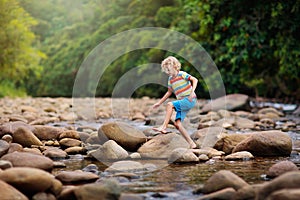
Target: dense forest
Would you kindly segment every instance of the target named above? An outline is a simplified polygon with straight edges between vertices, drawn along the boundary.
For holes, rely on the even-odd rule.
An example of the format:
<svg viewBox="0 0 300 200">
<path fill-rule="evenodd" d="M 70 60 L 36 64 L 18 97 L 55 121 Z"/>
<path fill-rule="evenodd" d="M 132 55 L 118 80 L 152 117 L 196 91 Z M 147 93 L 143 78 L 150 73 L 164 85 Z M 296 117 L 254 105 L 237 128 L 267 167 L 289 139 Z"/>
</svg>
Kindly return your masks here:
<svg viewBox="0 0 300 200">
<path fill-rule="evenodd" d="M 180 32 L 192 38 L 204 47 L 211 57 L 220 71 L 227 93 L 243 93 L 253 96 L 280 98 L 288 97 L 294 100 L 300 100 L 300 4 L 300 0 L 280 1 L 268 0 L 264 1 L 226 0 L 102 0 L 0 0 L 0 97 L 7 96 L 21 96 L 28 95 L 32 96 L 71 97 L 75 78 L 83 61 L 98 44 L 115 34 L 128 30 L 145 27 L 161 27 Z M 97 88 L 96 96 L 111 96 L 114 86 L 123 74 L 136 66 L 148 63 L 159 63 L 171 52 L 149 49 L 143 49 L 124 54 L 108 67 L 103 78 Z M 162 86 L 149 84 L 137 89 L 133 95 L 137 97 L 146 96 L 158 97 L 166 90 Z M 199 76 L 200 83 L 197 91 L 198 95 L 205 98 L 210 97 L 204 80 Z M 181 59 L 183 69 L 193 74 L 193 68 L 188 61 Z"/>
</svg>

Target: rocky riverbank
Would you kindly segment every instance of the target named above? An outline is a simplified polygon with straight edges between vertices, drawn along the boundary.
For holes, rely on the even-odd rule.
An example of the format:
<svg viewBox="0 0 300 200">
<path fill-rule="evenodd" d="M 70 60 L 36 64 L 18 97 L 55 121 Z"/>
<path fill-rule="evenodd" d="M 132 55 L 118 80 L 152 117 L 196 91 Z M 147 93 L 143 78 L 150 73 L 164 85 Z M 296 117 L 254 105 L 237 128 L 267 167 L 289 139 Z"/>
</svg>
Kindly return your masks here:
<svg viewBox="0 0 300 200">
<path fill-rule="evenodd" d="M 4 199 L 136 199 L 144 199 L 141 195 L 123 192 L 124 181 L 128 184 L 137 177 L 139 173 L 151 173 L 172 163 L 187 164 L 212 163 L 216 161 L 245 161 L 260 157 L 277 157 L 299 155 L 300 145 L 298 138 L 300 131 L 300 123 L 297 112 L 291 117 L 279 108 L 269 107 L 251 107 L 248 95 L 235 94 L 210 102 L 203 100 L 198 100 L 197 107 L 190 112 L 184 123 L 198 147 L 197 149 L 188 149 L 188 145 L 171 123 L 168 128 L 171 133 L 167 134 L 159 134 L 152 131 L 152 126 L 158 126 L 163 122 L 165 109 L 163 105 L 157 110 L 149 109 L 157 100 L 146 97 L 139 99 L 114 99 L 106 98 L 84 99 L 54 98 L 40 98 L 0 99 L 0 185 L 0 192 Z M 268 177 L 273 180 L 260 184 L 249 184 L 229 170 L 222 170 L 212 175 L 202 186 L 195 190 L 193 194 L 196 199 L 211 199 L 215 198 L 230 199 L 274 199 L 278 198 L 291 199 L 296 195 L 300 196 L 300 173 L 296 164 L 289 161 L 282 161 L 269 168 Z M 104 171 L 99 171 L 97 167 L 92 164 L 85 166 L 81 169 L 71 171 L 63 170 L 64 164 L 59 159 L 67 159 L 73 155 L 79 155 L 86 159 L 97 160 L 107 165 Z M 145 124 L 143 128 L 134 126 L 134 122 L 141 122 Z M 159 160 L 159 162 L 144 162 L 149 160 Z M 90 124 L 98 124 L 97 128 Z M 53 169 L 63 169 L 58 171 Z"/>
</svg>

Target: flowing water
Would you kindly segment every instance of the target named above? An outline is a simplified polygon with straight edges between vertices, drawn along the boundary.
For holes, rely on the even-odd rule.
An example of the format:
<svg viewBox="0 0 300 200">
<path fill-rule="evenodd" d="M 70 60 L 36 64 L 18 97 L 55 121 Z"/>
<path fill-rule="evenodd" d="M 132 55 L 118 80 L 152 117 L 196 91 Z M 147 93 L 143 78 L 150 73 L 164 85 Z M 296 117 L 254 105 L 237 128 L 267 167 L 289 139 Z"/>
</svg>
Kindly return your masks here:
<svg viewBox="0 0 300 200">
<path fill-rule="evenodd" d="M 195 190 L 205 183 L 206 180 L 215 173 L 221 170 L 230 170 L 250 184 L 262 183 L 266 181 L 265 175 L 268 169 L 274 164 L 280 161 L 287 160 L 291 160 L 300 166 L 300 157 L 298 156 L 288 157 L 264 158 L 257 157 L 253 160 L 237 161 L 226 161 L 220 160 L 210 161 L 203 163 L 175 164 L 171 164 L 157 170 L 150 172 L 136 173 L 137 177 L 127 182 L 128 181 L 122 183 L 124 192 L 132 193 L 136 193 L 148 199 L 154 199 L 158 198 L 163 199 L 195 199 L 201 195 L 193 193 Z M 66 168 L 56 169 L 55 173 L 60 170 L 64 171 L 82 169 L 89 164 L 95 164 L 98 166 L 98 170 L 105 176 L 104 170 L 108 167 L 99 161 L 86 159 L 82 156 L 78 156 L 74 155 L 69 159 L 62 161 L 66 164 Z M 151 159 L 151 163 L 155 163 L 155 161 Z M 160 159 L 158 162 L 162 162 Z"/>
</svg>

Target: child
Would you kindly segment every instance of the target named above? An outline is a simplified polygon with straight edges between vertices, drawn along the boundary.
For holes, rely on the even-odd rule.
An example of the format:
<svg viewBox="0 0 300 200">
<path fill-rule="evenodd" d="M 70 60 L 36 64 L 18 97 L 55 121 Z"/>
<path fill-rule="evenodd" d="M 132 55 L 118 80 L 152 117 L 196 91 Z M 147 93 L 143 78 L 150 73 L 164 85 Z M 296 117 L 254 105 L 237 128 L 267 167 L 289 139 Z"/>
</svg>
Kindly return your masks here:
<svg viewBox="0 0 300 200">
<path fill-rule="evenodd" d="M 174 56 L 170 56 L 163 60 L 161 65 L 162 69 L 165 73 L 169 75 L 168 84 L 168 90 L 162 98 L 158 102 L 153 105 L 153 109 L 159 107 L 162 103 L 166 101 L 168 97 L 172 95 L 173 91 L 175 93 L 177 100 L 167 103 L 165 120 L 161 126 L 157 128 L 153 128 L 153 130 L 163 133 L 168 133 L 166 129 L 172 115 L 174 108 L 176 112 L 175 126 L 180 132 L 185 139 L 189 144 L 192 149 L 198 147 L 191 138 L 188 133 L 183 126 L 181 122 L 183 121 L 188 111 L 195 106 L 197 99 L 195 92 L 197 86 L 198 80 L 194 77 L 183 71 L 180 72 L 181 64 Z"/>
</svg>

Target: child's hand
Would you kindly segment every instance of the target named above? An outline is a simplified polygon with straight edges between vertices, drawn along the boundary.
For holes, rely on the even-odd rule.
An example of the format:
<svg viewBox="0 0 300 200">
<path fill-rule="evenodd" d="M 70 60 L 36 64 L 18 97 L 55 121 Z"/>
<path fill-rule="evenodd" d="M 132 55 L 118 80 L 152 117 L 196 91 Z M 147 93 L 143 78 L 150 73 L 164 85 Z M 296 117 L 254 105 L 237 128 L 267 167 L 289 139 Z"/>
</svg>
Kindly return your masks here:
<svg viewBox="0 0 300 200">
<path fill-rule="evenodd" d="M 192 92 L 189 96 L 188 98 L 191 103 L 193 100 L 193 98 L 197 97 L 196 96 L 195 92 Z"/>
<path fill-rule="evenodd" d="M 159 103 L 155 103 L 152 107 L 153 109 L 157 108 L 162 104 Z"/>
</svg>

